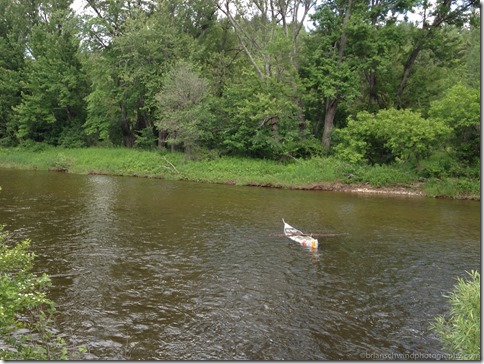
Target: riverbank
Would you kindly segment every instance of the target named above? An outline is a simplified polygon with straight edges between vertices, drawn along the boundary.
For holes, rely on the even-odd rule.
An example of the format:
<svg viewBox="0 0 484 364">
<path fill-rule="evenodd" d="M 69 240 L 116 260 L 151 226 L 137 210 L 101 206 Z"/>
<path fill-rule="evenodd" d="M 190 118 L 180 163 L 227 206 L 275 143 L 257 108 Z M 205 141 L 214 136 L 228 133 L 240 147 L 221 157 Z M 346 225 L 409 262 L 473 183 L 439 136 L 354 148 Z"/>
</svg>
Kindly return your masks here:
<svg viewBox="0 0 484 364">
<path fill-rule="evenodd" d="M 143 177 L 250 186 L 306 190 L 339 191 L 358 193 L 404 195 L 480 200 L 480 182 L 466 179 L 423 179 L 410 169 L 403 166 L 356 166 L 331 158 L 315 158 L 307 160 L 288 160 L 283 163 L 274 161 L 249 159 L 234 157 L 207 155 L 203 158 L 193 159 L 184 154 L 123 148 L 89 148 L 67 149 L 41 146 L 28 149 L 14 148 L 0 148 L 0 167 L 9 168 L 34 169 L 83 174 L 98 174 Z"/>
</svg>

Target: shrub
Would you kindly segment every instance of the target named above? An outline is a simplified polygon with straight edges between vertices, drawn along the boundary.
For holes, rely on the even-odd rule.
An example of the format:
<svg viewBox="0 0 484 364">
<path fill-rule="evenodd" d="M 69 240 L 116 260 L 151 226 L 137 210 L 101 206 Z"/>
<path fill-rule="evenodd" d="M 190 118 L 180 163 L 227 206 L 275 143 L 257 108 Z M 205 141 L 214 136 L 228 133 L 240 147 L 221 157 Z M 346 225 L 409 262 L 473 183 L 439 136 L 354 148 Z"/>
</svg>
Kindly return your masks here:
<svg viewBox="0 0 484 364">
<path fill-rule="evenodd" d="M 14 245 L 8 243 L 8 234 L 3 232 L 3 227 L 0 227 L 0 356 L 0 360 L 49 360 L 68 359 L 65 342 L 59 337 L 53 334 L 50 326 L 53 313 L 55 312 L 54 303 L 46 297 L 46 289 L 50 284 L 50 278 L 45 274 L 38 276 L 32 272 L 35 255 L 29 251 L 30 241 L 26 240 Z"/>
<path fill-rule="evenodd" d="M 461 176 L 465 174 L 465 171 L 461 163 L 452 155 L 445 151 L 438 151 L 427 158 L 420 161 L 416 166 L 416 170 L 420 177 L 427 178 L 437 177 L 439 178 L 453 176 Z"/>
<path fill-rule="evenodd" d="M 57 144 L 64 148 L 81 148 L 87 146 L 86 142 L 86 138 L 84 130 L 80 127 L 66 128 L 68 127 L 64 128 L 59 137 Z"/>
<path fill-rule="evenodd" d="M 35 152 L 41 152 L 53 148 L 53 146 L 48 144 L 44 142 L 36 142 L 32 140 L 25 140 L 20 143 L 19 148 L 25 150 Z"/>
<path fill-rule="evenodd" d="M 308 145 L 297 145 L 306 138 L 308 133 L 301 131 L 301 110 L 297 103 L 292 89 L 285 86 L 280 82 L 274 79 L 268 79 L 261 81 L 251 76 L 242 79 L 240 84 L 226 90 L 219 112 L 222 122 L 219 130 L 222 138 L 222 146 L 229 154 L 259 158 L 278 159 L 289 154 L 295 157 L 302 156 L 315 148 Z"/>
<path fill-rule="evenodd" d="M 423 187 L 423 189 L 428 196 L 435 197 L 444 196 L 454 198 L 461 198 L 480 199 L 480 179 L 471 179 L 460 177 L 462 178 L 446 178 L 440 179 L 436 178 L 432 178 L 427 181 Z"/>
<path fill-rule="evenodd" d="M 419 160 L 429 156 L 438 144 L 442 137 L 447 136 L 451 129 L 438 120 L 422 118 L 419 113 L 408 110 L 387 109 L 389 110 L 382 110 L 377 114 L 371 114 L 367 112 L 358 113 L 356 119 L 349 118 L 347 128 L 335 130 L 336 138 L 340 142 L 335 147 L 336 156 L 351 162 L 367 161 L 373 164 L 386 164 L 398 161 L 404 161 Z"/>
<path fill-rule="evenodd" d="M 306 138 L 308 139 L 296 140 L 291 140 L 284 145 L 282 149 L 285 156 L 288 156 L 296 158 L 305 158 L 320 157 L 324 154 L 324 150 L 323 146 L 320 141 L 315 138 Z"/>
<path fill-rule="evenodd" d="M 148 127 L 143 129 L 139 132 L 136 135 L 135 146 L 139 148 L 146 149 L 150 149 L 155 147 L 157 142 L 157 137 L 154 133 L 153 129 Z"/>
<path fill-rule="evenodd" d="M 476 270 L 469 273 L 470 279 L 466 281 L 460 277 L 449 297 L 451 308 L 448 317 L 441 316 L 437 317 L 435 322 L 432 326 L 444 344 L 444 348 L 457 358 L 467 360 L 480 360 L 480 275 Z"/>
<path fill-rule="evenodd" d="M 452 129 L 450 141 L 460 160 L 471 164 L 480 158 L 480 89 L 472 89 L 460 84 L 457 84 L 449 90 L 443 98 L 432 103 L 429 114 L 433 118 L 440 120 L 446 125 Z"/>
</svg>

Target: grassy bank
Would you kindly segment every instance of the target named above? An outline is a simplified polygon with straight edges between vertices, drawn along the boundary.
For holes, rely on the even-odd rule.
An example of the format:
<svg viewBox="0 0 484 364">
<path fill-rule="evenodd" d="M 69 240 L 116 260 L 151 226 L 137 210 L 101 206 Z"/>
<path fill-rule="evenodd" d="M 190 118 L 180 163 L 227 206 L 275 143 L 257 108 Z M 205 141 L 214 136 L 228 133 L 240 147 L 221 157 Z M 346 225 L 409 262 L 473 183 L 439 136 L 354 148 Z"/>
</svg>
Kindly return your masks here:
<svg viewBox="0 0 484 364">
<path fill-rule="evenodd" d="M 300 189 L 311 189 L 412 194 L 422 194 L 432 197 L 469 198 L 480 199 L 480 182 L 466 179 L 437 179 L 421 180 L 414 170 L 404 166 L 356 166 L 331 158 L 315 158 L 308 160 L 289 160 L 283 163 L 274 161 L 246 159 L 242 158 L 209 156 L 200 160 L 192 160 L 183 154 L 122 148 L 100 148 L 66 149 L 47 147 L 38 147 L 29 149 L 11 148 L 0 148 L 0 167 L 49 170 L 83 174 L 102 174 L 162 178 L 172 180 L 186 180 L 204 182 Z"/>
</svg>

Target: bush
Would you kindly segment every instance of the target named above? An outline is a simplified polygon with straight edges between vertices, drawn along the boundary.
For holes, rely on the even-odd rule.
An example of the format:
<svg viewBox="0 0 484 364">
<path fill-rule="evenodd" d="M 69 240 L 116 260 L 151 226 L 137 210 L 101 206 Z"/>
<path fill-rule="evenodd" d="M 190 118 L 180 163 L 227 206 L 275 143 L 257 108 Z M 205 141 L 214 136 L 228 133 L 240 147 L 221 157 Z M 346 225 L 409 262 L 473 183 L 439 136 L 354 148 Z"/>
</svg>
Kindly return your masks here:
<svg viewBox="0 0 484 364">
<path fill-rule="evenodd" d="M 282 149 L 285 156 L 296 158 L 304 158 L 306 159 L 314 157 L 322 157 L 325 151 L 321 142 L 315 138 L 308 138 L 301 140 L 292 140 L 288 142 L 284 145 Z"/>
<path fill-rule="evenodd" d="M 46 297 L 46 289 L 50 284 L 50 278 L 45 274 L 38 276 L 32 272 L 35 255 L 29 251 L 30 242 L 25 240 L 17 244 L 8 244 L 8 234 L 3 232 L 3 227 L 0 228 L 0 360 L 51 360 L 68 359 L 67 351 L 65 343 L 59 336 L 54 335 L 51 325 L 52 316 L 55 312 L 54 303 Z"/>
<path fill-rule="evenodd" d="M 442 99 L 433 102 L 429 114 L 433 118 L 440 120 L 446 125 L 452 129 L 450 141 L 452 146 L 455 150 L 458 157 L 461 161 L 471 164 L 480 159 L 480 89 L 472 89 L 460 84 L 451 88 Z"/>
<path fill-rule="evenodd" d="M 455 157 L 444 151 L 439 151 L 432 154 L 430 157 L 420 161 L 416 166 L 416 170 L 420 177 L 427 178 L 437 177 L 440 178 L 452 176 L 461 176 L 465 174 L 465 171 L 461 164 Z"/>
<path fill-rule="evenodd" d="M 429 156 L 438 145 L 442 138 L 449 134 L 451 129 L 438 120 L 422 118 L 419 113 L 408 110 L 387 109 L 389 110 L 382 110 L 377 114 L 371 114 L 367 112 L 358 113 L 356 119 L 349 118 L 347 128 L 335 130 L 336 138 L 339 142 L 334 148 L 337 156 L 350 162 L 367 161 L 373 164 L 387 164 L 397 161 L 406 161 L 419 160 Z"/>
<path fill-rule="evenodd" d="M 84 130 L 80 127 L 66 128 L 68 127 L 64 128 L 59 137 L 57 144 L 64 148 L 81 148 L 87 146 L 86 142 L 86 138 Z"/>
<path fill-rule="evenodd" d="M 432 326 L 442 341 L 446 350 L 457 358 L 465 360 L 480 360 L 480 275 L 476 270 L 469 273 L 470 280 L 466 281 L 458 277 L 458 281 L 449 297 L 451 305 L 451 309 L 448 317 L 440 316 L 436 318 L 436 322 Z"/>
<path fill-rule="evenodd" d="M 32 140 L 25 140 L 20 143 L 19 148 L 25 150 L 35 152 L 41 152 L 53 148 L 53 146 L 48 144 L 44 142 L 36 142 Z"/>
<path fill-rule="evenodd" d="M 221 106 L 220 117 L 223 121 L 220 127 L 221 148 L 225 149 L 229 154 L 259 158 L 278 159 L 289 154 L 296 157 L 293 153 L 298 153 L 302 155 L 315 148 L 308 145 L 305 147 L 301 144 L 302 149 L 298 151 L 299 145 L 307 136 L 307 132 L 301 132 L 300 108 L 295 101 L 295 96 L 292 89 L 286 87 L 278 81 L 273 79 L 268 79 L 261 81 L 251 76 L 244 78 L 240 84 L 226 90 Z"/>
<path fill-rule="evenodd" d="M 135 146 L 139 148 L 146 149 L 151 149 L 155 147 L 157 142 L 157 137 L 154 133 L 153 129 L 151 128 L 145 128 L 136 134 Z"/>
</svg>

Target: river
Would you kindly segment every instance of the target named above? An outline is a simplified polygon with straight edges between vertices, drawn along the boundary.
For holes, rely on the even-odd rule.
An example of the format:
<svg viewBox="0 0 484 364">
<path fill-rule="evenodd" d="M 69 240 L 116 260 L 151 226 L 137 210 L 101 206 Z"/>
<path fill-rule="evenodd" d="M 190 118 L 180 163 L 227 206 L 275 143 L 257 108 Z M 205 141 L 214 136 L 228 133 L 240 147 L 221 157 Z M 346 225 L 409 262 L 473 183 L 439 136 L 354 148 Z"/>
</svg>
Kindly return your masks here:
<svg viewBox="0 0 484 364">
<path fill-rule="evenodd" d="M 286 190 L 179 182 L 151 179 L 0 169 L 0 222 L 19 239 L 28 237 L 37 256 L 36 270 L 50 274 L 53 282 L 49 295 L 57 304 L 57 325 L 72 344 L 87 346 L 91 359 L 234 360 L 356 360 L 360 359 L 445 358 L 439 342 L 429 326 L 435 317 L 450 309 L 445 295 L 453 288 L 457 276 L 464 277 L 467 271 L 480 268 L 480 202 L 443 200 L 419 197 L 379 196 L 349 193 Z M 284 237 L 282 218 L 304 232 L 345 234 L 319 240 L 319 250 L 311 251 Z"/>
</svg>

